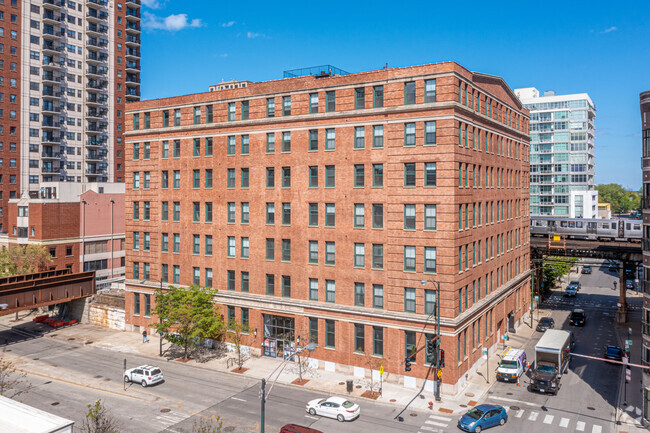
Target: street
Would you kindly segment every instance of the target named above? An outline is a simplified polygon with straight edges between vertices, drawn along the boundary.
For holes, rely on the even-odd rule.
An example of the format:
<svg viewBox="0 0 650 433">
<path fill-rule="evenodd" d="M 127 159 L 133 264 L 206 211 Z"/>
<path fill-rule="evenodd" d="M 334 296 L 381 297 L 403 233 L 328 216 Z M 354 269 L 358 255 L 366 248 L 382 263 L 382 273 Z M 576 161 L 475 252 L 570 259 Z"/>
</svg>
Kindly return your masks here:
<svg viewBox="0 0 650 433">
<path fill-rule="evenodd" d="M 259 432 L 260 412 L 259 381 L 245 376 L 209 370 L 175 361 L 107 350 L 89 344 L 46 338 L 25 338 L 28 334 L 4 330 L 1 337 L 10 341 L 6 347 L 6 356 L 15 359 L 19 367 L 28 373 L 33 389 L 19 398 L 23 402 L 74 421 L 80 426 L 89 405 L 99 398 L 121 424 L 120 431 L 126 433 L 191 431 L 193 423 L 200 417 L 208 419 L 220 416 L 227 432 Z M 519 384 L 495 382 L 480 402 L 504 405 L 508 409 L 509 422 L 495 431 L 532 433 L 553 431 L 615 433 L 615 420 L 621 418 L 615 407 L 621 392 L 621 366 L 574 356 L 557 397 L 527 391 L 528 377 L 523 375 Z M 305 389 L 276 384 L 268 398 L 266 409 L 266 432 L 277 432 L 284 424 L 293 423 L 312 427 L 325 432 L 455 432 L 458 414 L 406 411 L 401 422 L 393 420 L 402 407 L 358 398 L 354 401 L 361 406 L 361 418 L 346 424 L 305 413 L 305 402 L 325 394 Z M 593 266 L 593 273 L 589 275 L 572 274 L 570 280 L 579 279 L 583 287 L 574 298 L 564 298 L 560 287 L 542 304 L 542 311 L 555 319 L 556 329 L 572 329 L 576 337 L 575 353 L 601 357 L 606 344 L 623 346 L 628 327 L 616 327 L 615 322 L 618 291 L 613 290 L 614 276 L 604 267 Z M 162 368 L 165 378 L 164 383 L 144 388 L 136 384 L 123 385 L 122 378 L 125 357 L 129 368 L 152 363 Z M 627 388 L 628 414 L 634 415 L 640 407 L 639 387 L 631 384 Z M 584 308 L 587 316 L 586 327 L 569 326 L 567 318 L 572 308 Z M 630 323 L 639 322 L 641 297 L 628 297 Z M 525 346 L 529 361 L 534 360 L 534 346 L 542 334 L 536 331 Z M 633 333 L 632 360 L 640 355 L 637 330 Z M 632 383 L 638 383 L 641 373 L 635 372 Z"/>
</svg>

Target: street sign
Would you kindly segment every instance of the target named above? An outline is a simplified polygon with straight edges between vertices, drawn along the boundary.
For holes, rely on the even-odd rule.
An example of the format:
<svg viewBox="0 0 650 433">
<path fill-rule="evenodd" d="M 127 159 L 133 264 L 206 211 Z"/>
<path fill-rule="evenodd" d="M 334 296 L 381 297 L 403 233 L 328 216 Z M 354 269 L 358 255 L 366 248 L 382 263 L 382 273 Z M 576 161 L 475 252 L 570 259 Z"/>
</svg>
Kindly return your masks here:
<svg viewBox="0 0 650 433">
<path fill-rule="evenodd" d="M 631 380 L 631 369 L 627 368 L 626 369 L 626 377 L 625 375 L 626 382 L 630 382 Z"/>
<path fill-rule="evenodd" d="M 440 379 L 442 378 L 442 370 L 438 370 L 437 376 L 439 380 Z"/>
<path fill-rule="evenodd" d="M 535 296 L 534 298 L 535 302 L 538 302 L 539 300 L 539 296 Z"/>
<path fill-rule="evenodd" d="M 627 356 L 623 356 L 625 357 L 622 357 L 622 362 L 625 364 L 627 364 L 629 361 Z"/>
<path fill-rule="evenodd" d="M 625 345 L 629 346 L 633 345 L 633 344 L 632 340 L 625 340 Z"/>
<path fill-rule="evenodd" d="M 508 338 L 508 337 L 505 333 L 503 336 L 502 334 L 502 338 L 504 341 L 509 339 Z"/>
<path fill-rule="evenodd" d="M 383 365 L 381 365 L 379 370 L 380 374 L 380 376 L 383 375 L 384 371 L 384 369 Z"/>
<path fill-rule="evenodd" d="M 488 349 L 484 347 L 482 350 L 482 354 L 485 355 L 487 355 L 488 351 Z"/>
</svg>

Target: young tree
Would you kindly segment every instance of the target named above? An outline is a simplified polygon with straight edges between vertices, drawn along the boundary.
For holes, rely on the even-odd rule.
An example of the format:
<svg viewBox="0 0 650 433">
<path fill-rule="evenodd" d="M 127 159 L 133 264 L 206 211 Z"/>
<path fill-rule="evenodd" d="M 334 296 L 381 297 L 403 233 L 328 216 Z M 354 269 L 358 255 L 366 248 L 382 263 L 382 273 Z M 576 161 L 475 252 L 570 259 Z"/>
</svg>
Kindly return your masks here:
<svg viewBox="0 0 650 433">
<path fill-rule="evenodd" d="M 163 335 L 165 339 L 184 348 L 184 359 L 187 359 L 189 350 L 195 348 L 197 341 L 206 338 L 213 338 L 223 334 L 224 326 L 222 317 L 215 312 L 214 296 L 218 290 L 196 286 L 192 286 L 186 289 L 170 286 L 166 289 L 157 289 L 155 295 L 156 304 L 153 310 L 161 320 L 152 324 L 158 333 Z"/>
<path fill-rule="evenodd" d="M 101 400 L 97 400 L 94 405 L 88 404 L 88 411 L 81 427 L 81 432 L 86 433 L 120 433 L 120 425 L 109 413 L 107 409 L 102 404 Z"/>
<path fill-rule="evenodd" d="M 215 418 L 211 419 L 200 418 L 198 421 L 194 421 L 192 429 L 190 433 L 222 433 L 223 423 L 220 417 Z M 187 432 L 183 429 L 180 429 L 182 433 Z"/>
<path fill-rule="evenodd" d="M 249 334 L 249 327 L 247 323 L 242 323 L 234 319 L 233 319 L 228 322 L 228 328 L 227 333 L 232 343 L 234 344 L 238 359 L 237 360 L 238 368 L 241 370 L 243 366 L 244 360 L 242 357 L 241 346 L 243 335 Z"/>
<path fill-rule="evenodd" d="M 52 260 L 47 250 L 44 246 L 36 245 L 27 245 L 25 246 L 12 246 L 4 250 L 0 251 L 0 276 L 8 276 L 19 275 L 37 272 L 44 269 Z"/>
<path fill-rule="evenodd" d="M 32 385 L 26 380 L 26 374 L 17 370 L 14 363 L 0 355 L 0 395 L 9 398 L 14 398 L 29 391 Z"/>
<path fill-rule="evenodd" d="M 388 358 L 386 357 L 381 358 L 373 356 L 369 351 L 364 351 L 364 355 L 366 364 L 370 370 L 370 390 L 373 397 L 375 392 L 374 390 L 375 382 L 373 374 L 373 371 L 379 371 L 382 364 L 387 361 Z"/>
</svg>

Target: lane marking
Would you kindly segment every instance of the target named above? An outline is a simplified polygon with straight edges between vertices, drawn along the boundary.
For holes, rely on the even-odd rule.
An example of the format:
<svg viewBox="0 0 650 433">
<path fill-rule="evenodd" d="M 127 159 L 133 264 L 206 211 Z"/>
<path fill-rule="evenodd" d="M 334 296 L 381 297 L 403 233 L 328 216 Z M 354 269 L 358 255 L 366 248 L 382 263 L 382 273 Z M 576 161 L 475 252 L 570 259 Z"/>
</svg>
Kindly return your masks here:
<svg viewBox="0 0 650 433">
<path fill-rule="evenodd" d="M 232 400 L 238 400 L 236 401 L 246 402 L 246 400 L 239 398 L 235 397 L 231 397 Z"/>
<path fill-rule="evenodd" d="M 531 413 L 528 418 L 529 421 L 536 421 L 537 418 L 539 414 L 538 412 L 531 412 Z"/>
<path fill-rule="evenodd" d="M 435 431 L 438 429 L 432 428 L 434 427 L 422 426 L 421 429 L 424 430 L 431 431 Z"/>
<path fill-rule="evenodd" d="M 430 419 L 434 419 L 438 420 L 445 421 L 449 422 L 453 420 L 451 418 L 434 415 L 430 415 L 429 417 Z"/>
<path fill-rule="evenodd" d="M 567 428 L 569 423 L 569 419 L 567 418 L 561 418 L 561 420 L 559 424 L 559 426 L 563 428 Z"/>
<path fill-rule="evenodd" d="M 585 427 L 585 422 L 579 421 L 577 421 L 576 426 L 576 430 L 579 431 L 584 431 Z"/>
<path fill-rule="evenodd" d="M 313 420 L 319 420 L 320 418 L 309 415 L 305 415 L 305 417 Z"/>
<path fill-rule="evenodd" d="M 592 429 L 592 433 L 601 433 L 602 429 L 603 428 L 599 425 L 594 425 Z"/>
<path fill-rule="evenodd" d="M 543 423 L 547 424 L 551 424 L 554 418 L 554 416 L 552 415 L 546 415 L 543 421 Z"/>
<path fill-rule="evenodd" d="M 515 417 L 520 418 L 521 418 L 524 412 L 523 408 L 522 410 L 521 408 L 515 415 Z"/>
<path fill-rule="evenodd" d="M 522 401 L 517 400 L 504 397 L 493 396 L 489 396 L 489 398 L 497 400 L 512 402 L 516 403 L 523 404 L 530 406 L 535 406 L 533 407 L 539 406 L 538 404 Z"/>
<path fill-rule="evenodd" d="M 425 424 L 433 425 L 441 427 L 446 427 L 450 424 L 447 423 L 434 421 L 429 420 L 425 420 Z M 423 427 L 425 427 L 424 425 Z"/>
</svg>

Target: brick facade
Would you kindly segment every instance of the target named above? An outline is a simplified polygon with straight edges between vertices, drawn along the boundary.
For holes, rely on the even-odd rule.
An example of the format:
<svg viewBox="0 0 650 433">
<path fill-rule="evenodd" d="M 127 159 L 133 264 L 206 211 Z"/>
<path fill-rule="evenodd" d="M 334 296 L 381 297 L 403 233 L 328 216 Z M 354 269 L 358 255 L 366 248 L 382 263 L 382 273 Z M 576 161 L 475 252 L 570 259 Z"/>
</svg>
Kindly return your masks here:
<svg viewBox="0 0 650 433">
<path fill-rule="evenodd" d="M 518 322 L 529 307 L 528 114 L 501 78 L 472 72 L 453 62 L 327 77 L 302 77 L 251 84 L 245 87 L 130 104 L 126 122 L 126 184 L 127 324 L 143 327 L 156 318 L 133 317 L 134 293 L 151 293 L 162 279 L 167 284 L 190 285 L 198 268 L 198 283 L 219 289 L 217 302 L 233 308 L 237 320 L 247 308 L 251 328 L 258 330 L 247 344 L 259 348 L 264 339 L 263 314 L 294 318 L 294 336 L 309 337 L 309 318 L 318 322 L 318 347 L 312 357 L 344 366 L 367 367 L 366 357 L 355 346 L 364 342 L 363 352 L 374 353 L 373 337 L 382 332 L 384 369 L 399 377 L 408 338 L 420 348 L 423 325 L 432 334 L 435 326 L 426 319 L 434 284 L 421 285 L 422 279 L 440 281 L 442 348 L 447 352 L 443 380 L 447 390 L 453 392 L 479 360 L 482 346 L 494 347 L 506 329 L 507 316 Z M 421 379 L 427 374 L 422 351 L 408 377 Z M 248 102 L 248 119 L 242 119 L 242 101 Z M 151 210 L 148 221 L 141 216 L 146 202 Z M 274 117 L 269 117 L 269 97 L 275 102 Z M 274 222 L 270 223 L 267 208 L 274 205 Z M 174 126 L 176 109 L 180 110 L 180 126 Z M 229 255 L 230 238 L 234 239 L 234 257 Z M 163 126 L 163 111 L 168 111 L 168 126 Z M 378 89 L 382 87 L 383 103 L 378 105 Z M 282 143 L 286 133 L 290 133 L 290 146 Z M 212 255 L 205 253 L 211 235 Z M 405 386 L 412 386 L 416 380 L 404 378 Z M 208 140 L 212 140 L 212 152 L 206 155 Z M 143 129 L 144 118 L 150 118 L 150 127 Z M 268 175 L 270 167 L 275 171 L 272 183 Z M 274 255 L 266 247 L 272 238 Z M 266 284 L 272 275 L 274 292 Z M 134 219 L 134 202 L 141 209 Z M 328 104 L 329 94 L 334 96 L 336 104 Z M 177 253 L 174 244 L 175 234 L 179 236 Z M 234 275 L 234 284 L 229 288 L 229 275 Z M 212 106 L 212 123 L 206 116 Z M 383 288 L 381 300 L 374 293 Z M 142 240 L 149 237 L 148 251 Z M 211 269 L 213 281 L 205 280 Z M 209 206 L 213 215 L 206 221 Z M 290 294 L 282 285 L 289 282 Z M 325 214 L 333 208 L 334 218 Z"/>
</svg>

